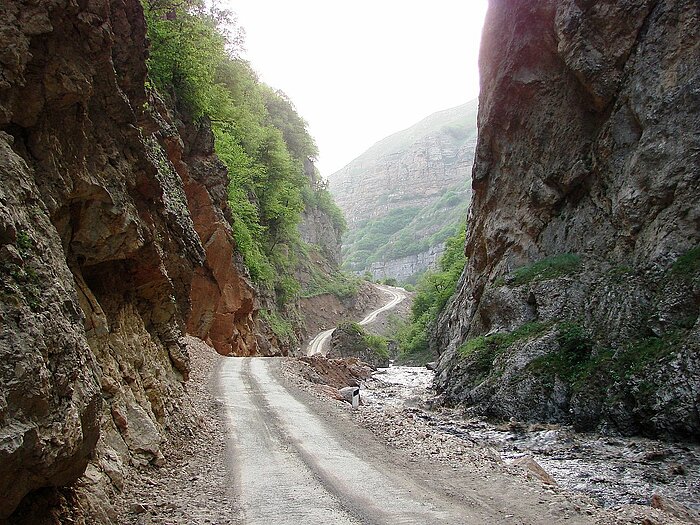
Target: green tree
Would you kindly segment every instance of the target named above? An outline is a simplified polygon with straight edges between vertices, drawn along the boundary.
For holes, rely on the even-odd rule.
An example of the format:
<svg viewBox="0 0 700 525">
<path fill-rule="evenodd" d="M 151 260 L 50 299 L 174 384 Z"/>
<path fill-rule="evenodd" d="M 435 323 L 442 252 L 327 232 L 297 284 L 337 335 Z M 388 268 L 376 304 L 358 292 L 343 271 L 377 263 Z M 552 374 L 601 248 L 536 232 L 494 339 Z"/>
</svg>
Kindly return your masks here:
<svg viewBox="0 0 700 525">
<path fill-rule="evenodd" d="M 455 291 L 457 283 L 465 265 L 464 246 L 466 234 L 464 225 L 458 234 L 448 239 L 444 252 L 440 259 L 436 270 L 426 272 L 416 285 L 416 294 L 412 306 L 410 322 L 399 335 L 399 342 L 400 350 L 404 357 L 409 357 L 427 362 L 430 358 L 428 333 L 432 330 L 438 317 Z"/>
<path fill-rule="evenodd" d="M 242 45 L 243 34 L 230 13 L 208 7 L 203 0 L 143 0 L 150 42 L 149 75 L 151 83 L 170 105 L 186 112 L 196 119 L 206 118 L 212 123 L 215 139 L 215 150 L 229 171 L 228 197 L 231 213 L 233 234 L 253 279 L 261 286 L 274 291 L 280 303 L 289 302 L 299 295 L 300 287 L 292 275 L 305 249 L 299 235 L 298 226 L 305 206 L 316 206 L 328 213 L 339 231 L 344 227 L 344 219 L 315 173 L 308 173 L 309 160 L 317 156 L 319 150 L 307 130 L 307 124 L 298 114 L 288 96 L 261 83 L 249 63 L 236 56 Z"/>
</svg>

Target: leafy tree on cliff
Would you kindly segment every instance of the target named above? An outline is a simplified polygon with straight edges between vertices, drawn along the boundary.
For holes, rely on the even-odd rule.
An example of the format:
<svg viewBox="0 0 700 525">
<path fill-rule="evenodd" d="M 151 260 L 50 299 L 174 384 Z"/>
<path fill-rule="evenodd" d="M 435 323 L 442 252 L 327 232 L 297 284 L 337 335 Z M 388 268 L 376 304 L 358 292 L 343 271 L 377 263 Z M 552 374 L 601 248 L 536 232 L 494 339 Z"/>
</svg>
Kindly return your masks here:
<svg viewBox="0 0 700 525">
<path fill-rule="evenodd" d="M 248 63 L 236 56 L 242 45 L 242 33 L 228 13 L 206 8 L 202 0 L 146 0 L 144 5 L 150 42 L 149 76 L 156 89 L 172 104 L 199 118 L 209 118 L 214 131 L 216 152 L 229 169 L 229 201 L 232 212 L 232 227 L 235 239 L 253 279 L 260 285 L 274 290 L 281 303 L 292 298 L 299 292 L 299 284 L 285 275 L 292 273 L 303 248 L 297 227 L 304 207 L 320 189 L 312 187 L 304 171 L 307 159 L 316 157 L 318 151 L 306 128 L 306 123 L 297 113 L 287 96 L 261 83 Z M 233 26 L 233 31 L 227 33 L 222 27 Z"/>
</svg>

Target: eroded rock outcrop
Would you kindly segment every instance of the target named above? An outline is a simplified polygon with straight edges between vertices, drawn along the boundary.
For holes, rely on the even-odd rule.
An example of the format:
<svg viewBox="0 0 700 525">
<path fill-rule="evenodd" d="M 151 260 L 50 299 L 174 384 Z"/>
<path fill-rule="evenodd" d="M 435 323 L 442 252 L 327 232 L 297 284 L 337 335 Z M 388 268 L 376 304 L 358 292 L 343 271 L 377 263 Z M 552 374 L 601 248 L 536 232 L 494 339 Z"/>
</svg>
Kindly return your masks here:
<svg viewBox="0 0 700 525">
<path fill-rule="evenodd" d="M 479 116 L 479 136 L 473 173 L 474 198 L 468 219 L 467 264 L 455 297 L 440 321 L 434 343 L 441 352 L 437 385 L 449 402 L 464 403 L 476 412 L 502 418 L 532 419 L 573 423 L 582 428 L 599 427 L 629 433 L 665 434 L 697 439 L 700 434 L 700 320 L 699 246 L 700 242 L 700 137 L 697 117 L 700 112 L 700 7 L 696 1 L 567 1 L 491 2 L 484 31 L 480 63 L 482 82 Z"/>
<path fill-rule="evenodd" d="M 368 333 L 357 323 L 346 322 L 339 325 L 333 332 L 327 357 L 332 358 L 357 358 L 375 368 L 389 366 L 389 357 L 388 350 L 385 348 L 378 350 L 372 347 L 368 338 Z"/>
<path fill-rule="evenodd" d="M 7 518 L 25 496 L 38 488 L 64 486 L 88 470 L 75 487 L 79 505 L 94 524 L 116 519 L 109 505 L 109 492 L 119 488 L 127 466 L 161 462 L 160 445 L 167 432 L 188 426 L 180 407 L 190 364 L 181 339 L 189 315 L 189 328 L 224 353 L 252 353 L 256 347 L 250 333 L 254 309 L 251 289 L 235 261 L 234 247 L 225 216 L 226 175 L 212 153 L 211 133 L 190 124 L 176 125 L 155 95 L 145 91 L 146 65 L 145 21 L 138 0 L 103 0 L 82 4 L 60 0 L 40 3 L 15 0 L 0 4 L 0 262 L 2 269 L 0 316 L 0 520 Z M 37 512 L 30 495 L 22 510 Z"/>
<path fill-rule="evenodd" d="M 255 291 L 248 278 L 241 256 L 235 249 L 228 208 L 228 171 L 214 153 L 214 137 L 208 124 L 179 120 L 177 128 L 180 134 L 162 134 L 169 160 L 173 163 L 183 181 L 188 207 L 196 230 L 203 244 L 206 256 L 203 266 L 195 269 L 191 294 L 192 308 L 187 323 L 187 332 L 207 341 L 222 355 L 250 356 L 258 353 L 255 331 L 254 315 L 256 311 Z"/>
</svg>

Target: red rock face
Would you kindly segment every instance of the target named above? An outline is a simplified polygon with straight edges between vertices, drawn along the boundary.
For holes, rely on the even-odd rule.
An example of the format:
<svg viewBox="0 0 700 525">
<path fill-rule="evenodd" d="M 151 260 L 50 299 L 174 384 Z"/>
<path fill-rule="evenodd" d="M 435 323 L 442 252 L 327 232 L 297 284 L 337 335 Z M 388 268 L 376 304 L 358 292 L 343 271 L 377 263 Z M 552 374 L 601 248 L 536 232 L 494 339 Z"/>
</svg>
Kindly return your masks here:
<svg viewBox="0 0 700 525">
<path fill-rule="evenodd" d="M 258 348 L 254 332 L 254 316 L 257 310 L 254 289 L 249 281 L 241 258 L 237 251 L 230 224 L 226 218 L 228 208 L 227 199 L 228 175 L 226 169 L 214 153 L 213 135 L 207 124 L 198 124 L 185 119 L 176 123 L 182 138 L 169 136 L 162 141 L 169 158 L 183 181 L 188 206 L 195 228 L 205 250 L 205 260 L 203 266 L 195 270 L 191 285 L 190 296 L 191 308 L 186 324 L 188 333 L 203 339 L 223 355 L 248 356 L 258 354 Z"/>
<path fill-rule="evenodd" d="M 184 187 L 189 201 L 196 204 L 190 204 L 195 227 L 203 242 L 206 254 L 205 266 L 196 270 L 192 283 L 191 296 L 192 308 L 187 323 L 188 332 L 207 341 L 222 355 L 248 356 L 256 353 L 257 347 L 253 333 L 253 315 L 255 311 L 255 298 L 253 289 L 240 269 L 235 251 L 235 245 L 228 222 L 218 215 L 204 184 L 192 181 Z M 209 206 L 197 206 L 200 202 L 209 200 Z"/>
</svg>

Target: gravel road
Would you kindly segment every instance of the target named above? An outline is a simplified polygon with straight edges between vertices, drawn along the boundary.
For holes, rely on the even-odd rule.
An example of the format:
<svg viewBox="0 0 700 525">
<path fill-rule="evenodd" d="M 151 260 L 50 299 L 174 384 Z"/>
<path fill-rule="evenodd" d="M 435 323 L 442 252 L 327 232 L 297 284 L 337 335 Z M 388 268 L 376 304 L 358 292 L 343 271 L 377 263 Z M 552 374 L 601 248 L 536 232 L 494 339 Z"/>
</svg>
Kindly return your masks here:
<svg viewBox="0 0 700 525">
<path fill-rule="evenodd" d="M 599 525 L 661 524 L 680 523 L 650 508 L 609 512 L 540 483 L 537 479 L 504 469 L 495 452 L 467 449 L 451 435 L 429 425 L 405 408 L 387 406 L 387 410 L 377 410 L 374 404 L 352 411 L 348 404 L 331 400 L 293 370 L 303 363 L 293 359 L 223 358 L 197 339 L 188 338 L 193 367 L 188 389 L 196 422 L 190 430 L 178 432 L 164 447 L 166 463 L 160 467 L 150 465 L 125 476 L 125 488 L 116 501 L 117 523 L 128 525 L 284 524 L 407 523 L 513 524 L 592 523 Z"/>
<path fill-rule="evenodd" d="M 244 524 L 328 523 L 333 524 L 412 524 L 579 523 L 593 523 L 584 515 L 561 511 L 566 504 L 553 497 L 550 507 L 542 507 L 537 498 L 523 498 L 520 485 L 509 483 L 509 478 L 496 476 L 487 485 L 482 478 L 462 475 L 459 470 L 438 468 L 413 458 L 407 458 L 388 449 L 367 430 L 358 426 L 314 397 L 287 385 L 280 379 L 281 359 L 240 358 L 223 360 L 221 368 L 219 390 L 226 412 L 232 438 L 231 460 L 235 478 L 234 486 Z"/>
</svg>

